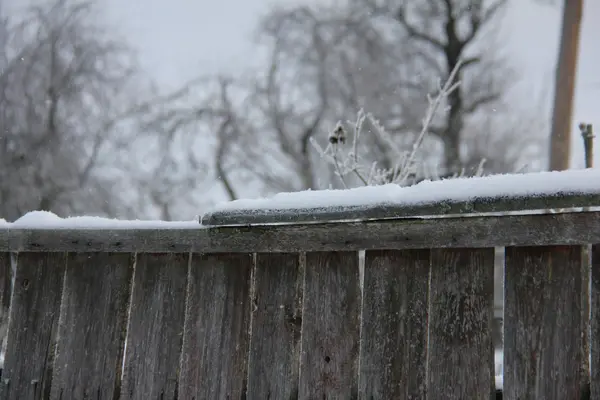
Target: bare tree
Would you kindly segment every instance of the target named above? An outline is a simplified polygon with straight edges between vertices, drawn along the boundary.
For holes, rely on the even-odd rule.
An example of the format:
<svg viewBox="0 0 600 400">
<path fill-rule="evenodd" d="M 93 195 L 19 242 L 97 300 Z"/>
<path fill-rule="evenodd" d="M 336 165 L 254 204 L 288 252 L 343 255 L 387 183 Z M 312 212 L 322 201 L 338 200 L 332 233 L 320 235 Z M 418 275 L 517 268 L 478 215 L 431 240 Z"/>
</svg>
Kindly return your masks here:
<svg viewBox="0 0 600 400">
<path fill-rule="evenodd" d="M 158 111 L 143 130 L 154 131 L 168 142 L 183 147 L 194 161 L 172 154 L 163 154 L 174 165 L 186 165 L 187 174 L 180 178 L 193 188 L 205 185 L 189 166 L 196 163 L 205 177 L 211 170 L 226 197 L 232 199 L 246 194 L 267 193 L 327 187 L 337 182 L 333 168 L 322 160 L 311 144 L 311 138 L 326 140 L 338 121 L 350 119 L 362 108 L 375 116 L 374 126 L 363 126 L 367 134 L 361 138 L 361 153 L 367 161 L 377 161 L 384 170 L 397 164 L 395 148 L 410 148 L 422 130 L 422 120 L 428 109 L 428 94 L 436 95 L 441 81 L 445 81 L 462 59 L 455 80 L 461 82 L 458 89 L 445 98 L 441 108 L 447 111 L 435 114 L 429 127 L 429 139 L 422 142 L 419 156 L 424 165 L 433 165 L 442 156 L 441 174 L 475 170 L 482 158 L 487 158 L 486 171 L 490 173 L 512 171 L 525 166 L 524 151 L 538 147 L 540 130 L 532 130 L 503 98 L 513 79 L 512 71 L 500 55 L 501 38 L 495 36 L 495 27 L 506 1 L 429 0 L 424 2 L 355 0 L 344 6 L 297 6 L 274 9 L 260 22 L 256 55 L 264 57 L 265 68 L 239 77 L 206 78 L 186 85 L 185 96 L 175 96 L 177 104 Z M 388 138 L 375 134 L 378 127 L 386 127 Z M 200 95 L 195 99 L 188 96 L 190 91 Z"/>
<path fill-rule="evenodd" d="M 149 96 L 152 100 L 147 103 L 144 113 L 136 118 L 134 130 L 136 136 L 133 143 L 134 153 L 125 153 L 121 162 L 129 166 L 124 169 L 131 172 L 127 178 L 130 187 L 136 192 L 131 195 L 137 199 L 136 206 L 141 214 L 166 220 L 188 218 L 201 212 L 200 208 L 212 204 L 215 199 L 215 184 L 220 185 L 227 199 L 235 199 L 238 195 L 233 182 L 239 170 L 231 164 L 235 154 L 232 138 L 246 137 L 240 131 L 246 124 L 241 118 L 241 105 L 235 100 L 243 96 L 237 95 L 241 88 L 226 77 L 200 78 L 186 84 L 183 88 L 172 93 Z M 238 141 L 236 149 L 242 146 Z M 135 167 L 143 164 L 143 168 Z"/>
<path fill-rule="evenodd" d="M 8 35 L 5 46 L 6 64 L 0 76 L 0 203 L 0 216 L 12 221 L 30 210 L 49 210 L 61 215 L 95 214 L 113 216 L 128 216 L 117 178 L 123 173 L 115 163 L 120 152 L 125 151 L 129 141 L 124 126 L 129 116 L 135 114 L 136 104 L 126 96 L 135 84 L 134 65 L 130 50 L 99 24 L 99 10 L 90 2 L 72 2 L 65 0 L 57 0 L 48 5 L 34 5 L 20 21 L 8 20 L 6 31 Z"/>
<path fill-rule="evenodd" d="M 447 174 L 473 168 L 481 161 L 478 156 L 488 157 L 488 172 L 503 172 L 517 168 L 520 158 L 512 152 L 536 144 L 537 132 L 523 133 L 525 128 L 516 123 L 490 133 L 483 130 L 498 126 L 498 117 L 512 112 L 503 101 L 503 93 L 511 86 L 512 71 L 498 54 L 499 44 L 494 36 L 499 16 L 506 1 L 429 0 L 425 2 L 403 2 L 355 0 L 347 8 L 302 6 L 276 10 L 266 16 L 261 26 L 261 36 L 266 43 L 270 54 L 268 72 L 257 81 L 251 94 L 254 104 L 260 105 L 261 146 L 268 146 L 270 157 L 252 156 L 253 169 L 267 175 L 271 182 L 277 181 L 273 175 L 282 174 L 285 182 L 296 182 L 294 189 L 315 188 L 323 177 L 316 161 L 307 149 L 309 138 L 332 130 L 336 121 L 362 108 L 369 110 L 388 131 L 398 147 L 410 145 L 418 134 L 428 105 L 427 98 L 462 60 L 454 79 L 462 84 L 446 98 L 447 112 L 438 114 L 429 129 L 434 140 L 423 144 L 423 152 L 435 155 L 436 142 L 441 144 L 443 159 L 440 173 Z M 362 138 L 367 155 L 389 170 L 396 162 L 389 143 L 375 134 Z M 513 148 L 494 153 L 491 146 L 484 150 L 482 144 L 512 143 Z M 274 153 L 278 155 L 280 168 L 273 168 Z M 297 179 L 289 179 L 290 168 L 296 171 Z M 481 134 L 488 136 L 488 140 L 482 140 Z"/>
</svg>

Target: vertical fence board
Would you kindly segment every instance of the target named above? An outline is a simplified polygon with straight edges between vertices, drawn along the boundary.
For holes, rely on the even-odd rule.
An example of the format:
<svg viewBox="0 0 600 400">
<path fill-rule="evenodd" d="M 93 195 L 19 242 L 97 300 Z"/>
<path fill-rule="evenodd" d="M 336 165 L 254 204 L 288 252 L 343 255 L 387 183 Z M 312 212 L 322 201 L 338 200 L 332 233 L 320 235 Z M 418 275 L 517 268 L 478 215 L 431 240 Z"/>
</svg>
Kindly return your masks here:
<svg viewBox="0 0 600 400">
<path fill-rule="evenodd" d="M 133 267 L 131 254 L 121 253 L 70 253 L 68 256 L 61 308 L 61 315 L 51 394 L 51 399 L 86 399 L 90 398 L 105 399 L 113 399 L 120 386 L 121 370 L 126 325 L 130 283 Z"/>
<path fill-rule="evenodd" d="M 299 394 L 299 399 L 358 399 L 358 366 L 361 298 L 358 258 L 358 252 L 312 252 L 306 254 L 305 279 L 304 289 Z"/>
<path fill-rule="evenodd" d="M 7 400 L 12 399 L 34 399 L 47 398 L 51 385 L 52 364 L 54 356 L 56 330 L 58 324 L 61 292 L 66 262 L 66 253 L 20 253 L 18 257 L 15 281 L 14 294 L 10 311 L 10 320 L 4 369 L 0 387 L 0 398 Z"/>
<path fill-rule="evenodd" d="M 581 272 L 582 276 L 580 298 L 581 296 L 581 311 L 582 339 L 581 346 L 582 350 L 581 371 L 581 386 L 589 395 L 590 379 L 590 352 L 591 354 L 590 342 L 591 326 L 590 315 L 591 299 L 590 295 L 591 275 L 591 245 L 580 246 L 581 252 Z"/>
<path fill-rule="evenodd" d="M 8 316 L 12 284 L 11 254 L 7 252 L 0 252 L 0 351 L 5 352 L 4 346 L 8 329 Z"/>
<path fill-rule="evenodd" d="M 582 278 L 581 269 L 581 248 L 577 246 L 548 246 L 544 247 L 511 247 L 506 249 L 505 284 L 505 305 L 504 390 L 504 399 L 543 399 L 547 400 L 570 399 L 581 399 L 580 386 L 582 356 L 581 291 Z"/>
<path fill-rule="evenodd" d="M 430 297 L 428 376 L 428 396 L 433 399 L 489 399 L 493 393 L 494 383 L 493 340 L 492 336 L 494 248 L 484 249 L 441 249 L 432 251 Z"/>
<path fill-rule="evenodd" d="M 176 253 L 147 254 L 141 252 L 137 257 L 134 272 L 129 321 L 125 354 L 125 363 L 121 395 L 123 399 L 159 399 L 164 400 L 175 399 L 177 394 L 178 375 L 185 307 L 187 273 L 190 254 Z"/>
<path fill-rule="evenodd" d="M 2 307 L 2 311 L 4 312 L 8 311 L 10 305 L 10 301 L 12 282 L 11 253 L 5 252 L 0 252 L 0 306 Z"/>
<path fill-rule="evenodd" d="M 299 254 L 262 254 L 257 254 L 255 281 L 255 288 L 248 368 L 248 399 L 283 399 L 298 398 L 299 351 L 302 316 L 300 293 L 295 287 L 300 278 Z"/>
<path fill-rule="evenodd" d="M 360 373 L 359 386 L 360 398 L 369 399 L 424 399 L 426 386 L 426 354 L 430 257 L 430 250 L 411 250 L 405 251 L 385 250 L 383 251 L 367 251 L 364 275 L 360 361 Z"/>
<path fill-rule="evenodd" d="M 600 244 L 593 244 L 591 252 L 592 261 L 591 270 L 591 314 L 591 363 L 590 367 L 591 371 L 590 387 L 591 399 L 600 399 Z"/>
<path fill-rule="evenodd" d="M 234 254 L 194 255 L 191 266 L 186 315 L 179 395 L 183 399 L 207 400 L 218 399 L 241 399 L 245 397 L 250 316 L 250 280 L 254 256 L 247 254 Z"/>
</svg>

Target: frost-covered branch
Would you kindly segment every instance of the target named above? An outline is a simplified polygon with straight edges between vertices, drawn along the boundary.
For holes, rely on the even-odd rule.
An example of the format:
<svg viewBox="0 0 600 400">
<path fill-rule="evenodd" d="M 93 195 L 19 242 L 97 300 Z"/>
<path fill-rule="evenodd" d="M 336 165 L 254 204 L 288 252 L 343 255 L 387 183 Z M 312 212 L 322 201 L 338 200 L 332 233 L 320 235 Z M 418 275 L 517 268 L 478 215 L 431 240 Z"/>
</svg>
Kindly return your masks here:
<svg viewBox="0 0 600 400">
<path fill-rule="evenodd" d="M 347 133 L 343 123 L 339 122 L 328 137 L 328 145 L 323 149 L 313 137 L 311 140 L 312 144 L 321 157 L 332 166 L 343 187 L 348 188 L 348 176 L 354 176 L 364 185 L 378 185 L 392 183 L 402 185 L 408 184 L 409 178 L 417 175 L 419 163 L 417 155 L 435 117 L 448 95 L 458 88 L 460 82 L 454 80 L 463 63 L 459 61 L 444 84 L 438 83 L 438 94 L 434 97 L 428 95 L 428 108 L 425 116 L 422 121 L 422 128 L 413 143 L 410 151 L 401 150 L 377 119 L 371 113 L 366 113 L 363 109 L 359 111 L 355 122 L 348 121 L 348 125 L 352 125 L 352 146 L 344 152 L 347 141 Z M 389 146 L 397 161 L 391 169 L 380 168 L 376 162 L 368 164 L 359 154 L 360 149 L 359 142 L 365 128 L 365 122 L 373 128 L 373 132 L 385 143 Z M 484 161 L 481 161 L 476 173 L 481 175 Z"/>
</svg>

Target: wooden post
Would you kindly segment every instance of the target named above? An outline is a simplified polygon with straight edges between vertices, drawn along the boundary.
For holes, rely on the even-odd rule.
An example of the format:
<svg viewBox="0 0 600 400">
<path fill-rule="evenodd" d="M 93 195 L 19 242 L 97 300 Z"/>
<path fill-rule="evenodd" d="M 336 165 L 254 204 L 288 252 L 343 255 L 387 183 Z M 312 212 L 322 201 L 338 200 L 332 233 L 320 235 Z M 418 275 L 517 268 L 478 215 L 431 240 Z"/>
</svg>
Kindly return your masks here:
<svg viewBox="0 0 600 400">
<path fill-rule="evenodd" d="M 583 0 L 564 0 L 564 6 L 561 39 L 555 78 L 555 89 L 551 130 L 550 151 L 550 170 L 565 170 L 569 168 L 572 109 L 576 77 L 581 23 L 583 11 Z"/>
</svg>

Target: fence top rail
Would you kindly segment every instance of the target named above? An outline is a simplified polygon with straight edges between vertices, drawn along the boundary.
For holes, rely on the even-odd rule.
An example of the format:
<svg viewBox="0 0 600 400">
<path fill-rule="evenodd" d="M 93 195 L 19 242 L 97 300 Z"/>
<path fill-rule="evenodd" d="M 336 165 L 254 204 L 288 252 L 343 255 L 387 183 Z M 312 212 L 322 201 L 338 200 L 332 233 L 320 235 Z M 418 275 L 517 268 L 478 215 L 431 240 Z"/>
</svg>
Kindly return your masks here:
<svg viewBox="0 0 600 400">
<path fill-rule="evenodd" d="M 99 227 L 64 226 L 60 227 L 0 227 L 0 252 L 103 252 L 176 253 L 188 252 L 201 253 L 237 253 L 335 251 L 349 251 L 379 249 L 423 249 L 457 247 L 572 245 L 600 243 L 600 211 L 542 214 L 458 216 L 443 218 L 414 218 L 343 222 L 331 222 L 243 226 L 220 226 L 208 227 L 195 223 L 134 226 L 128 228 L 127 224 Z"/>
<path fill-rule="evenodd" d="M 294 193 L 282 193 L 268 199 L 238 200 L 221 204 L 202 216 L 201 223 L 206 226 L 232 226 L 262 224 L 289 224 L 357 220 L 375 220 L 456 215 L 511 212 L 558 209 L 600 207 L 600 170 L 587 169 L 556 172 L 545 172 L 522 174 L 509 174 L 475 178 L 466 178 L 437 181 L 426 181 L 410 187 L 401 187 L 397 185 L 389 185 L 342 190 L 307 191 Z"/>
<path fill-rule="evenodd" d="M 0 251 L 149 252 L 284 252 L 337 250 L 442 248 L 447 247 L 482 247 L 524 245 L 586 244 L 600 242 L 600 170 L 587 169 L 559 172 L 497 176 L 429 182 L 406 188 L 391 185 L 342 191 L 308 192 L 284 194 L 271 199 L 225 203 L 203 217 L 201 221 L 177 222 L 123 221 L 85 217 L 62 219 L 47 212 L 31 212 L 13 224 L 0 221 Z M 553 214 L 528 211 L 519 215 L 509 215 L 515 210 L 571 209 Z M 583 208 L 584 212 L 574 212 L 574 208 Z"/>
</svg>

